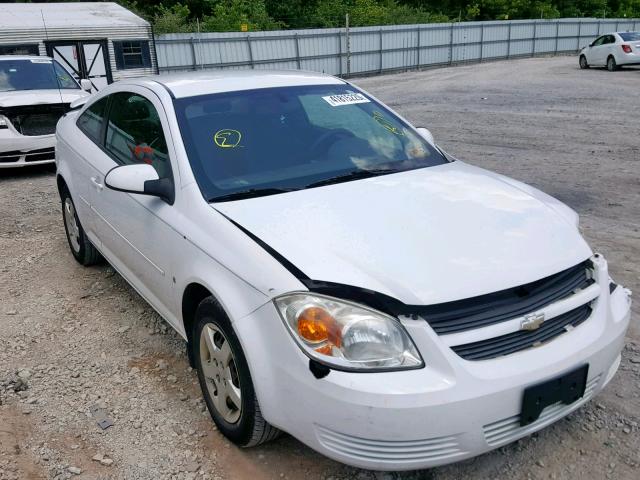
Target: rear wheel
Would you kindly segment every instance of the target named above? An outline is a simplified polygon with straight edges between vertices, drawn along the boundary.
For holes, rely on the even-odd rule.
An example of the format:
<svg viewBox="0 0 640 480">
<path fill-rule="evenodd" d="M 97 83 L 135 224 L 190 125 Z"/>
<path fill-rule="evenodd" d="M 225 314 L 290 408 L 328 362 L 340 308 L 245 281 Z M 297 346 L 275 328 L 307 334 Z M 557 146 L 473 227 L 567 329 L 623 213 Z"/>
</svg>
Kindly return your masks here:
<svg viewBox="0 0 640 480">
<path fill-rule="evenodd" d="M 589 65 L 585 56 L 583 55 L 581 55 L 579 59 L 579 65 L 581 69 L 588 69 L 589 67 Z"/>
<path fill-rule="evenodd" d="M 77 215 L 75 205 L 67 187 L 64 186 L 61 193 L 62 211 L 66 235 L 71 252 L 75 259 L 84 266 L 89 266 L 100 262 L 102 258 L 100 254 L 88 239 Z"/>
<path fill-rule="evenodd" d="M 607 69 L 608 71 L 613 72 L 617 70 L 618 68 L 617 64 L 614 57 L 613 56 L 609 56 L 607 60 Z"/>
<path fill-rule="evenodd" d="M 276 438 L 280 431 L 266 422 L 262 415 L 255 393 L 247 362 L 238 339 L 229 320 L 213 297 L 209 297 L 201 302 L 196 311 L 196 323 L 193 337 L 195 357 L 199 380 L 207 406 L 212 418 L 220 431 L 235 444 L 244 447 L 252 447 Z"/>
</svg>

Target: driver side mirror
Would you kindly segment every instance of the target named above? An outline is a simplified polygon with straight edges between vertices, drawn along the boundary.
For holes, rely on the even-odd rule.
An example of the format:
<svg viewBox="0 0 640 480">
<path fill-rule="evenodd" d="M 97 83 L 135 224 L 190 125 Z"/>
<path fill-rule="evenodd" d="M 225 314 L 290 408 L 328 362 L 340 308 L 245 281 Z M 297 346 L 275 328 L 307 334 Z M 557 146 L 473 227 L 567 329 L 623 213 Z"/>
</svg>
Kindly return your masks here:
<svg viewBox="0 0 640 480">
<path fill-rule="evenodd" d="M 595 43 L 596 42 L 592 42 L 589 44 L 589 48 L 593 47 Z"/>
<path fill-rule="evenodd" d="M 91 93 L 92 89 L 92 85 L 90 80 L 88 79 L 81 79 L 80 82 L 81 89 L 89 93 Z"/>
<path fill-rule="evenodd" d="M 160 179 L 154 167 L 145 163 L 119 166 L 110 170 L 105 177 L 105 185 L 110 189 L 122 192 L 155 196 L 172 205 L 175 198 L 174 186 L 172 180 L 168 178 Z"/>
<path fill-rule="evenodd" d="M 423 127 L 417 127 L 416 129 L 419 134 L 420 134 L 422 138 L 435 147 L 435 143 L 434 138 L 432 134 L 427 128 Z"/>
</svg>

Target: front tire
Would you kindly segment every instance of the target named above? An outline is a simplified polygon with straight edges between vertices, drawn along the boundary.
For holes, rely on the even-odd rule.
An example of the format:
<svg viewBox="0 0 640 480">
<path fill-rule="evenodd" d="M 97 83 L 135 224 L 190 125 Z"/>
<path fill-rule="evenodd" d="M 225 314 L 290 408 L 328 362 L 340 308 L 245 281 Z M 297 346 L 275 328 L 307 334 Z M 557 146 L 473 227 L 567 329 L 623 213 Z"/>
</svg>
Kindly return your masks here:
<svg viewBox="0 0 640 480">
<path fill-rule="evenodd" d="M 581 55 L 579 59 L 579 63 L 580 69 L 588 69 L 589 67 L 589 65 L 585 56 L 586 55 Z"/>
<path fill-rule="evenodd" d="M 100 262 L 102 258 L 100 254 L 87 237 L 78 217 L 74 202 L 66 185 L 61 192 L 61 198 L 63 218 L 67 240 L 72 254 L 76 261 L 84 266 L 89 266 Z"/>
<path fill-rule="evenodd" d="M 280 431 L 271 425 L 263 418 L 253 385 L 246 358 L 231 323 L 218 303 L 214 298 L 210 297 L 202 301 L 196 310 L 195 319 L 195 328 L 192 338 L 199 381 L 207 407 L 213 420 L 221 433 L 238 446 L 251 447 L 267 442 L 277 437 Z"/>
<path fill-rule="evenodd" d="M 613 56 L 609 56 L 607 60 L 607 64 L 606 64 L 608 72 L 614 72 L 619 69 L 618 68 L 617 64 L 614 57 Z"/>
</svg>

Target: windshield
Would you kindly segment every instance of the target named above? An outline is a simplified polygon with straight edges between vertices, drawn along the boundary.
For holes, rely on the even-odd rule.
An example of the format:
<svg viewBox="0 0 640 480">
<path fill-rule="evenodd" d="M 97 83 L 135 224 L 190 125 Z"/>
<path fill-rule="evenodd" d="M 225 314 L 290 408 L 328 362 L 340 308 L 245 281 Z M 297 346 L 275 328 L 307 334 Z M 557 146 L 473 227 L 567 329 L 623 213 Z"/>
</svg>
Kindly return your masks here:
<svg viewBox="0 0 640 480">
<path fill-rule="evenodd" d="M 79 85 L 63 67 L 58 62 L 45 58 L 41 59 L 12 59 L 0 60 L 0 91 L 34 90 L 53 89 L 80 89 Z"/>
<path fill-rule="evenodd" d="M 448 163 L 444 156 L 389 110 L 348 84 L 284 87 L 216 94 L 176 99 L 175 106 L 178 121 L 188 156 L 199 186 L 208 202 L 238 198 L 244 193 L 253 196 L 305 188 L 370 176 L 432 166 Z"/>
<path fill-rule="evenodd" d="M 623 40 L 624 41 L 640 41 L 640 32 L 625 32 L 623 33 L 619 33 L 619 34 Z"/>
</svg>

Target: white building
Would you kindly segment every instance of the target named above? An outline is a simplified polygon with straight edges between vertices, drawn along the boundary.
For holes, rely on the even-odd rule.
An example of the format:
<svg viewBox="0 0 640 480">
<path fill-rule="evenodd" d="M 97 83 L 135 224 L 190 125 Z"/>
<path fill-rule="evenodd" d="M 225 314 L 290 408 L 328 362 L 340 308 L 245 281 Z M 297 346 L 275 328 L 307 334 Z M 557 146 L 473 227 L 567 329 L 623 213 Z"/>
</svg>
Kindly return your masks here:
<svg viewBox="0 0 640 480">
<path fill-rule="evenodd" d="M 148 22 L 115 3 L 72 3 L 6 3 L 1 5 L 0 22 L 0 55 L 11 54 L 47 55 L 56 58 L 76 79 L 89 78 L 97 90 L 112 82 L 124 78 L 156 73 L 157 67 L 152 28 Z"/>
</svg>

